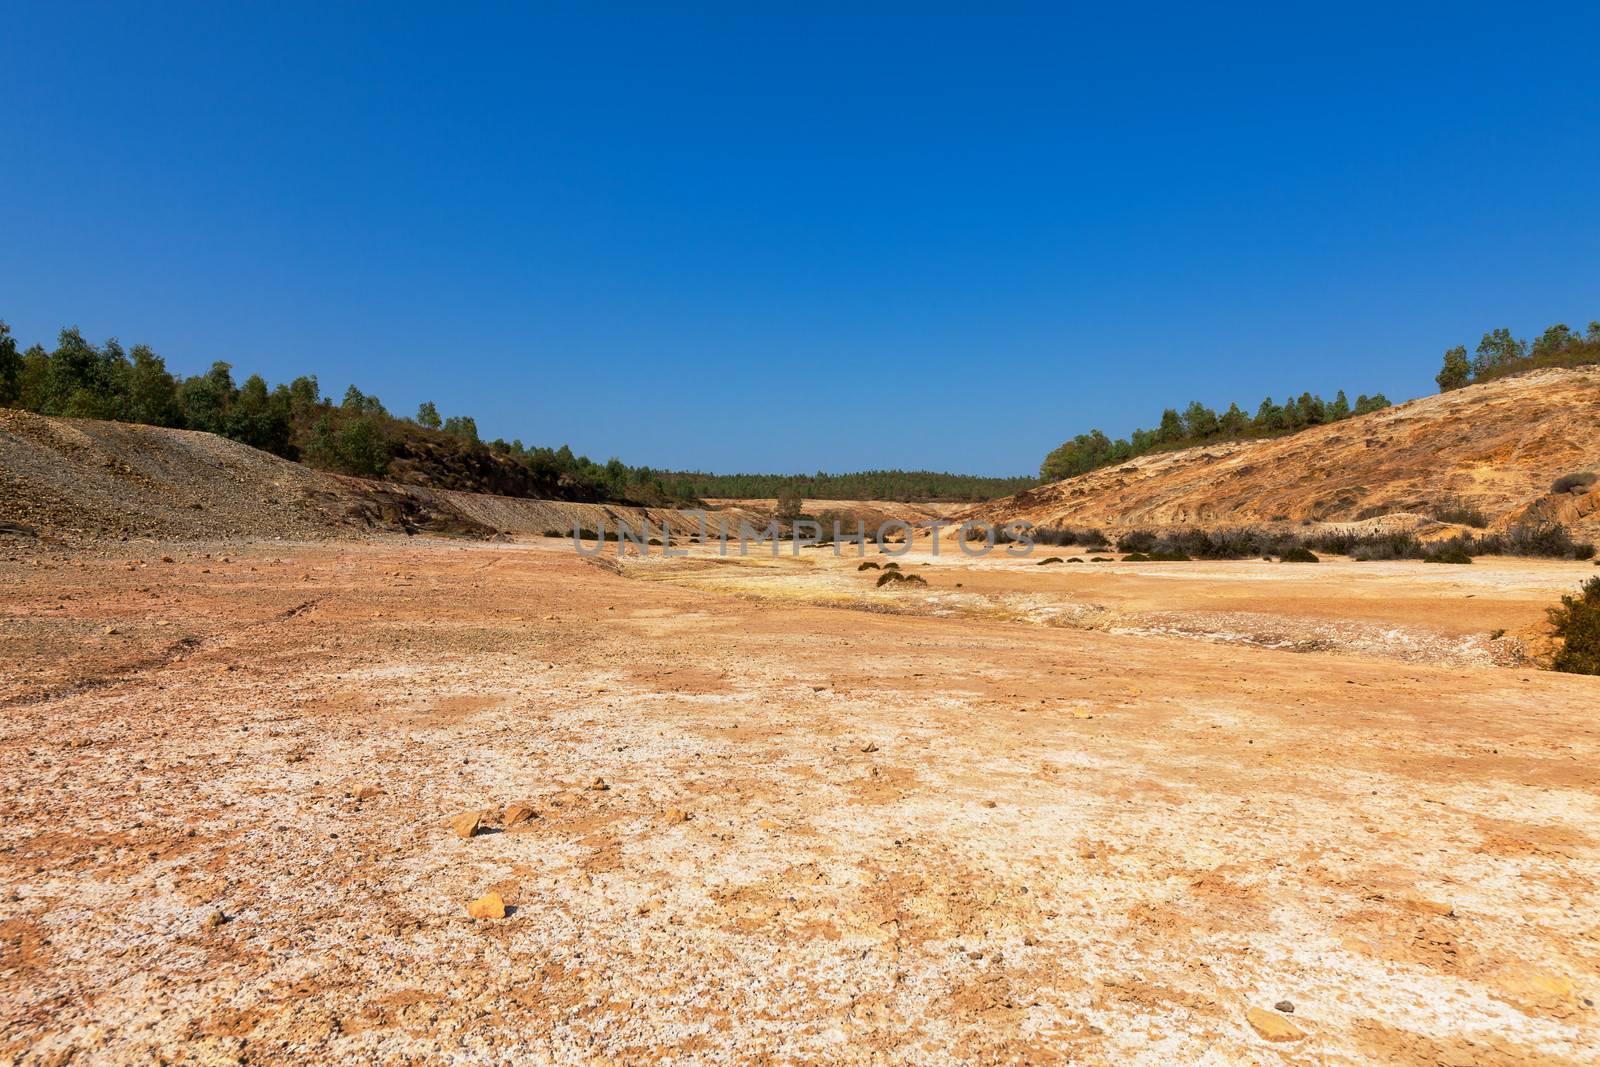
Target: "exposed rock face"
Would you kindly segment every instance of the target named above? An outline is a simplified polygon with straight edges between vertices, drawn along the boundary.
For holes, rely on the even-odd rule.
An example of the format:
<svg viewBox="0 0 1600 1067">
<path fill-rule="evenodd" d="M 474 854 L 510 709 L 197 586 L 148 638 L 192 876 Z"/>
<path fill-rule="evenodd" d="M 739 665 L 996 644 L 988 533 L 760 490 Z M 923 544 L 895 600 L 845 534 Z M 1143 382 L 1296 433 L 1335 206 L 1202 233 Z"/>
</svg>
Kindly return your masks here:
<svg viewBox="0 0 1600 1067">
<path fill-rule="evenodd" d="M 1525 519 L 1559 521 L 1590 537 L 1600 533 L 1600 492 L 1551 494 L 1553 480 L 1571 472 L 1600 469 L 1600 367 L 1543 370 L 1419 399 L 1368 415 L 1278 438 L 1244 442 L 1225 442 L 1150 455 L 969 509 L 959 518 L 1107 527 L 1161 526 L 1320 521 L 1351 522 L 1399 513 L 1427 514 L 1453 503 L 1479 508 L 1496 529 Z"/>
</svg>

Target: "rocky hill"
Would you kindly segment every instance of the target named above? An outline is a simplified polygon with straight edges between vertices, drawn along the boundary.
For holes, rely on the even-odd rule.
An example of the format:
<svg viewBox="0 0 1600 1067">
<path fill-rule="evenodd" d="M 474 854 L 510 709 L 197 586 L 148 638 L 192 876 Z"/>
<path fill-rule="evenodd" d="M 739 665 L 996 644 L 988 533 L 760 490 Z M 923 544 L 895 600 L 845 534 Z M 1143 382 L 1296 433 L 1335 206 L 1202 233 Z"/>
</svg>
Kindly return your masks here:
<svg viewBox="0 0 1600 1067">
<path fill-rule="evenodd" d="M 1392 516 L 1426 518 L 1476 509 L 1494 529 L 1529 520 L 1559 521 L 1590 537 L 1600 533 L 1600 485 L 1552 493 L 1553 482 L 1566 474 L 1600 470 L 1600 367 L 1544 370 L 1467 387 L 1279 438 L 1213 444 L 1144 456 L 1121 466 L 1098 470 L 962 511 L 959 518 L 1117 528 L 1360 521 Z"/>
</svg>

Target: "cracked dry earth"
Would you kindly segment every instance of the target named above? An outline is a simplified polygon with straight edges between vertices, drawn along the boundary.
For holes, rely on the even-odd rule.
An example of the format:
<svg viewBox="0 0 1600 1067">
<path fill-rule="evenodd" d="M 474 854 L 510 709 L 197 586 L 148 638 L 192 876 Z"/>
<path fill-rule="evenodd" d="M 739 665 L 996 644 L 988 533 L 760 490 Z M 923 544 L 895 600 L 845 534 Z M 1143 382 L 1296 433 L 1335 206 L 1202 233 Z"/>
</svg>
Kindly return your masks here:
<svg viewBox="0 0 1600 1067">
<path fill-rule="evenodd" d="M 64 552 L 25 544 L 1 550 L 0 1057 L 27 1063 L 759 1063 L 1585 1063 L 1600 1049 L 1600 869 L 1596 681 L 1519 669 L 1455 668 L 1013 624 L 780 605 L 622 576 L 576 558 L 566 543 L 471 545 L 421 539 L 348 544 L 132 545 Z M 510 908 L 504 918 L 471 920 L 466 904 L 496 890 Z M 481 810 L 482 831 L 462 839 L 447 821 Z M 520 801 L 538 816 L 508 827 L 504 809 Z"/>
</svg>

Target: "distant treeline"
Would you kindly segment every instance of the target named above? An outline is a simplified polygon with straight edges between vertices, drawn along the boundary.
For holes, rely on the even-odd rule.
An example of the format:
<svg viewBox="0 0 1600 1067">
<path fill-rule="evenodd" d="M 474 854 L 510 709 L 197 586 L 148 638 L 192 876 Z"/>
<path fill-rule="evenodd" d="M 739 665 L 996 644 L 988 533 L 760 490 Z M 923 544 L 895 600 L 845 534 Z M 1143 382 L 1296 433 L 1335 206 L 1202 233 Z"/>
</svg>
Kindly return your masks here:
<svg viewBox="0 0 1600 1067">
<path fill-rule="evenodd" d="M 61 330 L 53 351 L 37 344 L 21 352 L 8 326 L 0 320 L 0 404 L 46 415 L 112 420 L 212 432 L 317 468 L 368 478 L 398 477 L 421 484 L 513 495 L 668 506 L 689 504 L 705 497 L 792 497 L 897 500 L 979 500 L 1006 495 L 1037 484 L 1032 478 L 990 478 L 920 471 L 878 471 L 832 475 L 722 475 L 664 472 L 611 459 L 602 464 L 562 447 L 525 446 L 520 440 L 481 440 L 472 415 L 442 416 L 433 402 L 423 402 L 414 417 L 395 416 L 376 396 L 350 384 L 339 401 L 323 396 L 316 375 L 306 375 L 272 386 L 257 373 L 236 384 L 231 363 L 216 361 L 206 373 L 184 377 L 169 372 L 162 357 L 143 344 L 126 349 L 115 339 L 92 345 L 76 327 Z"/>
<path fill-rule="evenodd" d="M 686 472 L 663 475 L 665 485 L 685 497 L 754 499 L 798 497 L 804 499 L 874 500 L 905 502 L 947 501 L 979 501 L 1010 495 L 1039 484 L 1031 477 L 987 477 L 927 471 L 874 470 L 855 473 L 800 475 L 735 474 L 725 475 Z"/>
<path fill-rule="evenodd" d="M 112 420 L 212 432 L 316 468 L 380 479 L 403 460 L 407 477 L 420 483 L 516 495 L 653 504 L 683 503 L 649 467 L 630 467 L 613 458 L 602 465 L 567 448 L 526 447 L 519 441 L 480 441 L 474 418 L 461 414 L 442 419 L 433 402 L 422 403 L 415 418 L 394 417 L 377 397 L 350 384 L 339 403 L 322 395 L 317 378 L 311 374 L 272 387 L 257 373 L 236 384 L 230 363 L 216 361 L 206 373 L 181 378 L 168 371 L 163 358 L 143 344 L 125 350 L 116 339 L 91 345 L 75 327 L 61 330 L 53 351 L 37 344 L 21 352 L 7 325 L 0 321 L 0 404 L 46 415 Z"/>
<path fill-rule="evenodd" d="M 1441 392 L 1545 367 L 1561 367 L 1600 363 L 1600 321 L 1590 321 L 1586 334 L 1580 334 L 1563 323 L 1548 327 L 1531 345 L 1524 339 L 1515 339 L 1508 328 L 1499 328 L 1484 334 L 1470 360 L 1465 346 L 1457 346 L 1445 351 L 1441 372 L 1435 377 Z"/>
<path fill-rule="evenodd" d="M 1166 408 L 1156 429 L 1135 429 L 1129 438 L 1113 440 L 1098 428 L 1074 437 L 1048 454 L 1041 465 L 1041 477 L 1047 481 L 1060 480 L 1153 452 L 1189 447 L 1214 441 L 1271 437 L 1387 408 L 1390 402 L 1380 393 L 1370 397 L 1361 394 L 1352 406 L 1342 389 L 1331 403 L 1308 391 L 1280 405 L 1267 396 L 1251 417 L 1235 402 L 1220 414 L 1196 400 L 1182 412 Z"/>
</svg>

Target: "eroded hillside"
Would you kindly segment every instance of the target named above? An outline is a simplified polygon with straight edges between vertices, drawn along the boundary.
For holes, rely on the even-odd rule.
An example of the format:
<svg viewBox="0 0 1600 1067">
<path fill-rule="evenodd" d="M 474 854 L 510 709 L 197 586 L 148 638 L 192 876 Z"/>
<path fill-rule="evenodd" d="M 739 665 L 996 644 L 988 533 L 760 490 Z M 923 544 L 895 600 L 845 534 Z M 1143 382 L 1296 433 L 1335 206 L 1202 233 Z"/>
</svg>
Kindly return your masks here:
<svg viewBox="0 0 1600 1067">
<path fill-rule="evenodd" d="M 1456 505 L 1479 509 L 1495 528 L 1532 518 L 1562 522 L 1589 536 L 1600 532 L 1600 492 L 1550 492 L 1554 480 L 1564 474 L 1600 468 L 1600 367 L 1540 371 L 1420 399 L 1367 415 L 1273 439 L 1215 444 L 1155 454 L 1028 491 L 963 512 L 961 518 L 1112 527 L 1363 520 L 1396 513 L 1430 514 Z"/>
</svg>

